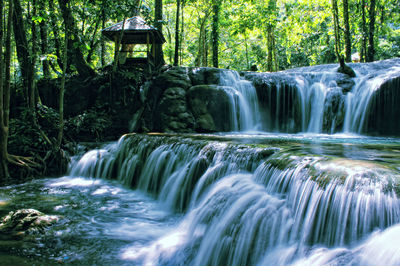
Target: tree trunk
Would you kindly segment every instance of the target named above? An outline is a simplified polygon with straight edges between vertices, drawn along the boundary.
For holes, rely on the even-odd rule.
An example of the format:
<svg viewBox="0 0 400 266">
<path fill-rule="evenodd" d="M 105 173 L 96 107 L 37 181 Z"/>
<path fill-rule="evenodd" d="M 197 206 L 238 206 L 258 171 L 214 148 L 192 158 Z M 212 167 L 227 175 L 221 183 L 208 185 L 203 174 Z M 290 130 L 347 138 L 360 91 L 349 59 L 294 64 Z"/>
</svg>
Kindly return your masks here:
<svg viewBox="0 0 400 266">
<path fill-rule="evenodd" d="M 35 88 L 35 81 L 34 77 L 36 71 L 35 71 L 37 48 L 37 34 L 35 22 L 31 19 L 30 18 L 32 36 L 31 40 L 32 44 L 31 48 L 30 67 L 28 80 L 29 84 L 28 89 L 28 98 L 29 108 L 33 114 L 36 105 Z M 32 17 L 36 17 L 36 0 L 32 0 Z"/>
<path fill-rule="evenodd" d="M 279 66 L 277 56 L 276 42 L 274 34 L 273 36 L 273 40 L 272 38 L 273 46 L 272 44 L 273 49 L 273 53 L 274 67 L 274 71 L 278 71 L 279 70 Z"/>
<path fill-rule="evenodd" d="M 64 98 L 65 84 L 67 68 L 68 51 L 69 33 L 70 30 L 66 22 L 65 25 L 65 38 L 64 42 L 63 59 L 62 57 L 63 63 L 63 69 L 61 82 L 59 94 L 59 127 L 56 147 L 57 145 L 57 150 L 61 150 L 64 126 Z"/>
<path fill-rule="evenodd" d="M 117 40 L 115 44 L 114 65 L 113 63 L 113 72 L 116 72 L 117 68 L 119 64 L 120 46 L 122 39 L 122 38 L 124 34 L 126 18 L 125 16 L 122 23 L 122 29 L 120 35 L 119 35 Z"/>
<path fill-rule="evenodd" d="M 247 70 L 250 70 L 249 53 L 248 52 L 248 43 L 247 34 L 248 33 L 244 32 L 245 49 L 246 62 L 247 66 Z"/>
<path fill-rule="evenodd" d="M 218 68 L 219 62 L 218 63 L 219 55 L 218 57 L 219 38 L 219 16 L 221 1 L 219 0 L 213 0 L 213 14 L 212 33 L 212 45 L 213 67 L 214 67 Z"/>
<path fill-rule="evenodd" d="M 206 23 L 208 18 L 210 14 L 209 10 L 207 10 L 203 19 L 200 23 L 199 37 L 198 42 L 198 52 L 197 56 L 195 60 L 195 66 L 200 66 L 204 61 L 205 51 L 204 46 L 205 48 L 205 38 L 206 40 L 205 33 L 206 35 L 205 29 Z"/>
<path fill-rule="evenodd" d="M 106 49 L 105 44 L 105 38 L 101 33 L 101 66 L 102 68 L 105 67 L 105 53 Z M 106 28 L 105 27 L 106 18 L 105 11 L 105 5 L 106 1 L 104 0 L 102 2 L 101 20 L 102 18 L 102 29 Z"/>
<path fill-rule="evenodd" d="M 27 33 L 25 29 L 24 20 L 22 13 L 22 9 L 19 0 L 9 0 L 13 2 L 14 10 L 13 19 L 13 26 L 16 45 L 17 51 L 17 55 L 19 66 L 22 76 L 23 83 L 25 90 L 24 92 L 27 105 L 29 107 L 29 95 L 31 83 L 29 81 L 31 67 L 31 63 L 30 59 L 31 57 L 28 48 Z"/>
<path fill-rule="evenodd" d="M 3 74 L 2 76 L 4 64 L 3 57 L 3 15 L 4 5 L 3 0 L 0 0 L 0 57 L 0 71 L 1 75 L 0 76 L 0 183 L 9 177 L 8 171 L 7 158 L 7 145 L 6 132 L 4 122 L 3 88 Z"/>
<path fill-rule="evenodd" d="M 162 30 L 163 10 L 162 0 L 155 0 L 154 5 L 155 3 L 154 11 L 155 9 L 154 17 L 155 21 L 154 25 L 160 32 L 162 35 Z M 165 62 L 163 53 L 162 44 L 156 44 L 154 45 L 155 53 L 155 66 L 158 67 L 162 66 Z"/>
<path fill-rule="evenodd" d="M 41 53 L 46 57 L 47 57 L 48 51 L 48 42 L 47 29 L 47 25 L 48 21 L 44 20 L 42 20 L 39 25 L 40 29 L 41 47 Z M 46 58 L 42 60 L 42 64 L 44 77 L 45 79 L 49 79 L 50 77 L 50 71 L 49 62 Z M 44 16 L 45 10 L 45 2 L 44 0 L 40 0 L 39 3 L 39 7 L 41 14 L 41 16 Z"/>
<path fill-rule="evenodd" d="M 341 44 L 339 28 L 338 8 L 337 4 L 337 0 L 333 0 L 331 1 L 332 5 L 332 11 L 334 23 L 335 44 L 335 51 L 337 58 L 338 61 L 340 61 L 341 57 Z"/>
<path fill-rule="evenodd" d="M 272 25 L 269 25 L 267 28 L 267 50 L 268 48 L 267 55 L 267 71 L 273 71 L 273 34 L 273 29 Z"/>
<path fill-rule="evenodd" d="M 361 5 L 362 18 L 361 25 L 362 33 L 361 48 L 360 61 L 362 62 L 366 62 L 367 44 L 367 34 L 368 36 L 366 24 L 366 19 L 365 4 L 366 6 L 365 0 L 362 0 Z"/>
<path fill-rule="evenodd" d="M 368 41 L 367 62 L 373 62 L 375 53 L 374 44 L 375 24 L 375 7 L 376 3 L 375 0 L 371 0 L 370 2 L 369 19 L 369 36 Z"/>
<path fill-rule="evenodd" d="M 181 1 L 179 0 L 177 0 L 176 21 L 175 22 L 175 43 L 174 60 L 174 66 L 178 66 L 179 58 L 179 42 L 180 38 L 179 33 L 179 23 L 180 11 Z"/>
<path fill-rule="evenodd" d="M 7 22 L 7 28 L 5 48 L 5 85 L 1 80 L 0 97 L 0 150 L 0 172 L 1 176 L 5 179 L 9 177 L 8 166 L 8 153 L 7 146 L 8 142 L 9 124 L 10 102 L 10 91 L 11 75 L 10 71 L 11 53 L 11 39 L 12 29 L 11 25 L 13 20 L 13 16 L 14 10 L 13 5 L 13 1 L 9 1 L 9 10 Z M 3 68 L 1 65 L 0 71 L 3 72 Z M 1 43 L 3 39 L 1 35 Z M 3 61 L 1 56 L 0 61 Z M 1 32 L 3 28 L 1 25 Z M 1 46 L 1 52 L 3 47 Z M 3 7 L 0 9 L 4 10 Z M 2 18 L 2 14 L 0 17 Z"/>
<path fill-rule="evenodd" d="M 56 52 L 58 66 L 62 71 L 63 67 L 62 60 L 63 62 L 61 51 L 62 47 L 59 36 L 59 30 L 57 26 L 57 18 L 55 15 L 55 9 L 53 0 L 48 0 L 49 5 L 50 17 L 50 22 L 54 37 L 54 44 Z"/>
<path fill-rule="evenodd" d="M 95 25 L 90 42 L 89 48 L 90 47 L 87 57 L 86 61 L 89 63 L 91 63 L 93 54 L 95 51 L 98 44 L 98 42 L 97 38 L 96 38 L 99 25 L 100 24 L 101 16 L 98 16 L 100 17 L 96 20 Z"/>
<path fill-rule="evenodd" d="M 349 15 L 348 0 L 343 0 L 343 7 L 344 25 L 345 29 L 344 33 L 345 43 L 346 62 L 351 62 L 351 37 L 350 32 Z"/>
<path fill-rule="evenodd" d="M 182 65 L 183 61 L 183 50 L 184 32 L 184 10 L 185 0 L 179 0 L 182 1 L 181 8 L 181 25 L 180 42 L 180 65 Z"/>
<path fill-rule="evenodd" d="M 68 50 L 69 54 L 68 57 L 70 57 L 78 72 L 82 76 L 93 76 L 95 73 L 93 69 L 89 66 L 85 60 L 83 55 L 80 49 L 81 44 L 79 40 L 77 28 L 70 8 L 67 6 L 68 0 L 59 0 L 59 4 L 64 21 L 65 25 L 70 30 L 70 36 L 68 41 L 68 45 L 69 49 Z"/>
<path fill-rule="evenodd" d="M 207 67 L 208 65 L 208 33 L 207 28 L 205 28 L 204 31 L 204 35 L 202 48 L 203 50 L 202 65 L 203 67 Z"/>
</svg>

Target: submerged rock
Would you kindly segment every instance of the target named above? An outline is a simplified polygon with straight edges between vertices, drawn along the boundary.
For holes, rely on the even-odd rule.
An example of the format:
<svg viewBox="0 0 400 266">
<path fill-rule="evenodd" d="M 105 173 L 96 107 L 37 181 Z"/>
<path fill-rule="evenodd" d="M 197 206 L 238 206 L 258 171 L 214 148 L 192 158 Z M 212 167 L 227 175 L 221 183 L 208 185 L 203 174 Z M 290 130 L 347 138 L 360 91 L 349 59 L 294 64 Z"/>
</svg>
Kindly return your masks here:
<svg viewBox="0 0 400 266">
<path fill-rule="evenodd" d="M 55 223 L 59 220 L 59 217 L 45 214 L 41 212 L 34 209 L 21 209 L 16 211 L 12 211 L 1 220 L 0 227 L 0 233 L 8 235 L 21 236 L 28 235 L 26 234 L 42 233 L 45 228 Z"/>
<path fill-rule="evenodd" d="M 342 92 L 342 89 L 338 87 L 334 88 L 331 88 L 327 93 L 325 100 L 324 106 L 323 127 L 323 131 L 327 133 L 332 133 L 340 131 L 341 127 L 342 129 L 345 117 L 345 97 Z"/>
</svg>

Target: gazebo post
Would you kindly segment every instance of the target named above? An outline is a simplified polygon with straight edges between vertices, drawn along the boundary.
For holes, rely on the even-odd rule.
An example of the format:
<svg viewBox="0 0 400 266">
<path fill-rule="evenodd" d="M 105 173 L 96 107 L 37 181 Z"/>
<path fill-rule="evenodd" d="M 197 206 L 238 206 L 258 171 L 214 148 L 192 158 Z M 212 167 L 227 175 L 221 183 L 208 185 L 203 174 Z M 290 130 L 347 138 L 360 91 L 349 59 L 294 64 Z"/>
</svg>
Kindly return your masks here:
<svg viewBox="0 0 400 266">
<path fill-rule="evenodd" d="M 102 30 L 102 34 L 112 41 L 116 42 L 114 60 L 115 63 L 124 63 L 122 62 L 116 62 L 117 58 L 116 58 L 120 51 L 121 44 L 128 46 L 136 44 L 146 45 L 146 57 L 130 57 L 126 58 L 125 66 L 138 66 L 144 68 L 148 67 L 149 71 L 159 66 L 160 58 L 155 58 L 157 53 L 154 48 L 158 45 L 162 45 L 166 41 L 161 32 L 152 26 L 146 23 L 143 18 L 137 16 L 126 20 L 126 27 L 124 23 L 120 22 L 112 26 Z"/>
</svg>

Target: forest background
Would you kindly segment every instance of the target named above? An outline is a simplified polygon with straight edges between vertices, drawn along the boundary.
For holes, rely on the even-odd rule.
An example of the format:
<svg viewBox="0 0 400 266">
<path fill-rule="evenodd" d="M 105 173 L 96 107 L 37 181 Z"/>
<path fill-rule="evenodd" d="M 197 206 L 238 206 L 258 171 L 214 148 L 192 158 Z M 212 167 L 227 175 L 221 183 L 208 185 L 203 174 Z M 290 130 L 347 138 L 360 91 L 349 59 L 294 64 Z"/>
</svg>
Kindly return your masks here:
<svg viewBox="0 0 400 266">
<path fill-rule="evenodd" d="M 64 93 L 66 85 L 76 75 L 83 80 L 107 72 L 114 62 L 115 43 L 107 41 L 101 34 L 101 30 L 135 15 L 139 14 L 162 31 L 167 41 L 163 48 L 165 64 L 187 66 L 211 66 L 246 71 L 276 71 L 297 67 L 338 62 L 339 57 L 347 61 L 368 62 L 400 56 L 400 0 L 254 0 L 250 1 L 220 0 L 132 0 L 128 1 L 88 0 L 0 0 L 0 72 L 0 181 L 10 176 L 7 166 L 12 165 L 25 171 L 13 175 L 24 176 L 58 172 L 47 169 L 62 169 L 59 158 L 64 158 L 67 143 L 85 140 L 82 136 L 94 136 L 94 140 L 102 140 L 114 118 L 110 114 L 110 105 L 115 106 L 117 99 L 111 99 L 107 108 L 104 101 L 97 102 L 87 110 L 64 117 Z M 47 105 L 41 101 L 41 91 L 52 81 L 57 89 L 50 93 L 57 103 L 57 108 Z M 136 87 L 143 83 L 143 73 L 121 73 L 124 77 L 130 79 Z M 121 105 L 127 105 L 125 91 Z"/>
</svg>

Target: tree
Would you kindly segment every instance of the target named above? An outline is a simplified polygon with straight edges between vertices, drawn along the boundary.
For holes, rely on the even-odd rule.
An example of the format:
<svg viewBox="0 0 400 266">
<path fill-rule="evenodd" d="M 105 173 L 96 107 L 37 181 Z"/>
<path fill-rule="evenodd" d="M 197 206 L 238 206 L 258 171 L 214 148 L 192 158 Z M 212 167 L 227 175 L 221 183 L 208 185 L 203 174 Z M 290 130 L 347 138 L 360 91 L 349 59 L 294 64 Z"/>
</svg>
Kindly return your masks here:
<svg viewBox="0 0 400 266">
<path fill-rule="evenodd" d="M 105 37 L 103 36 L 101 36 L 101 50 L 100 55 L 101 67 L 105 67 L 105 49 L 106 51 L 105 44 Z M 102 23 L 101 26 L 103 30 L 105 28 L 106 18 L 106 0 L 102 0 L 101 11 L 101 19 Z"/>
<path fill-rule="evenodd" d="M 213 14 L 212 33 L 212 48 L 213 54 L 212 52 L 213 58 L 213 66 L 217 68 L 218 68 L 218 57 L 219 37 L 219 14 L 220 10 L 221 2 L 220 0 L 214 0 L 212 1 L 213 5 Z"/>
<path fill-rule="evenodd" d="M 7 27 L 5 49 L 5 84 L 3 84 L 3 41 L 3 26 L 1 21 L 0 33 L 0 57 L 1 55 L 0 62 L 0 70 L 1 74 L 0 81 L 0 150 L 0 175 L 5 179 L 9 177 L 8 167 L 8 163 L 9 159 L 7 147 L 8 141 L 9 124 L 10 102 L 10 84 L 11 80 L 10 75 L 11 47 L 11 38 L 12 30 L 11 26 L 13 18 L 14 9 L 13 5 L 13 1 L 10 0 L 9 3 L 8 12 Z M 4 1 L 0 0 L 1 8 L 1 17 L 2 19 L 3 2 Z"/>
<path fill-rule="evenodd" d="M 32 12 L 29 18 L 31 25 L 31 34 L 32 36 L 31 41 L 30 62 L 30 66 L 28 80 L 29 83 L 28 88 L 28 106 L 30 109 L 32 114 L 34 114 L 36 105 L 36 88 L 35 76 L 36 68 L 37 44 L 37 37 L 36 24 L 33 18 L 35 18 L 37 14 L 36 13 L 36 0 L 32 0 Z"/>
<path fill-rule="evenodd" d="M 368 35 L 366 23 L 366 12 L 365 7 L 366 5 L 365 0 L 362 0 L 361 3 L 361 14 L 362 12 L 361 21 L 361 27 L 362 37 L 361 44 L 360 61 L 362 62 L 366 62 L 367 52 L 367 35 Z"/>
<path fill-rule="evenodd" d="M 369 36 L 368 41 L 367 62 L 371 62 L 374 61 L 375 50 L 374 45 L 375 25 L 375 7 L 376 3 L 375 0 L 371 0 L 370 2 L 369 17 Z"/>
<path fill-rule="evenodd" d="M 19 0 L 9 0 L 13 2 L 14 11 L 13 20 L 13 24 L 14 36 L 16 44 L 17 51 L 17 55 L 23 82 L 24 86 L 25 98 L 28 107 L 31 102 L 29 98 L 30 94 L 32 90 L 32 82 L 30 82 L 31 76 L 31 72 L 30 74 L 32 63 L 32 58 L 29 50 L 29 46 L 27 38 L 28 34 L 26 30 L 24 21 L 22 8 Z"/>
<path fill-rule="evenodd" d="M 69 28 L 66 22 L 65 25 L 65 37 L 63 55 L 63 69 L 61 82 L 59 94 L 59 118 L 58 133 L 57 137 L 56 150 L 59 151 L 61 150 L 61 146 L 63 137 L 64 123 L 64 100 L 65 84 L 67 68 L 68 54 L 69 32 Z"/>
<path fill-rule="evenodd" d="M 50 17 L 49 21 L 51 26 L 53 37 L 54 35 L 54 47 L 58 65 L 61 70 L 63 69 L 62 58 L 62 56 L 61 51 L 62 47 L 59 35 L 59 31 L 60 31 L 57 24 L 58 20 L 58 17 L 56 16 L 56 12 L 53 0 L 48 0 Z M 53 69 L 55 70 L 55 68 L 53 65 Z"/>
<path fill-rule="evenodd" d="M 207 21 L 211 13 L 212 9 L 212 5 L 206 5 L 206 6 L 203 12 L 204 16 L 201 16 L 201 7 L 199 3 L 197 8 L 198 19 L 199 31 L 197 55 L 195 59 L 194 64 L 196 66 L 208 66 L 206 65 L 207 57 L 206 46 L 207 38 L 206 31 Z"/>
<path fill-rule="evenodd" d="M 46 13 L 45 2 L 45 0 L 39 0 L 39 13 L 40 11 L 39 22 L 40 35 L 41 43 L 40 41 L 41 52 L 43 57 L 42 61 L 43 73 L 45 79 L 49 79 L 50 77 L 50 71 L 49 60 L 47 59 L 48 51 L 48 29 L 47 25 L 48 21 L 48 17 Z"/>
<path fill-rule="evenodd" d="M 60 8 L 64 21 L 65 25 L 70 31 L 68 43 L 68 51 L 69 53 L 68 58 L 71 58 L 71 62 L 75 65 L 76 69 L 80 75 L 85 76 L 93 76 L 95 73 L 93 69 L 89 66 L 85 60 L 82 52 L 80 47 L 84 45 L 84 44 L 80 42 L 80 38 L 78 36 L 78 32 L 75 21 L 70 8 L 67 6 L 68 0 L 59 0 L 59 4 Z"/>
<path fill-rule="evenodd" d="M 3 0 L 0 0 L 0 57 L 0 177 L 4 178 L 8 178 L 9 174 L 8 175 L 7 154 L 7 147 L 6 130 L 4 122 L 4 114 L 3 81 L 3 70 L 4 65 L 3 56 L 3 15 L 4 5 Z"/>
<path fill-rule="evenodd" d="M 155 0 L 154 5 L 154 20 L 155 20 L 154 24 L 157 29 L 162 33 L 163 12 L 163 4 L 162 0 Z M 154 48 L 152 49 L 155 49 L 156 60 L 155 64 L 157 68 L 165 63 L 164 58 L 162 47 L 162 44 L 155 44 Z"/>
<path fill-rule="evenodd" d="M 180 40 L 179 27 L 179 21 L 181 4 L 181 0 L 177 0 L 177 5 L 176 3 L 177 8 L 176 11 L 175 30 L 175 40 L 174 59 L 174 66 L 178 66 L 179 58 L 179 44 Z"/>
<path fill-rule="evenodd" d="M 340 32 L 339 15 L 338 11 L 337 0 L 333 0 L 331 1 L 332 5 L 332 10 L 334 25 L 335 46 L 335 51 L 337 58 L 338 61 L 340 61 L 342 57 L 341 54 L 341 43 Z"/>
<path fill-rule="evenodd" d="M 277 16 L 277 5 L 276 0 L 269 0 L 268 5 L 265 11 L 264 11 L 267 17 L 266 29 L 267 31 L 267 71 L 276 71 L 278 70 L 276 54 L 275 35 L 275 33 L 274 33 L 277 21 L 276 22 Z"/>
<path fill-rule="evenodd" d="M 344 23 L 345 31 L 344 29 L 345 47 L 345 54 L 346 62 L 351 62 L 351 37 L 350 30 L 349 17 L 349 13 L 348 0 L 343 0 L 343 13 Z"/>
</svg>

